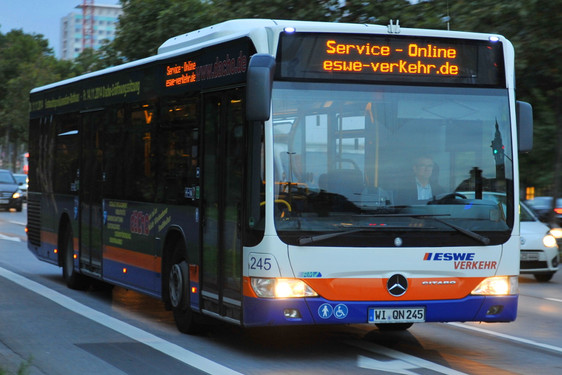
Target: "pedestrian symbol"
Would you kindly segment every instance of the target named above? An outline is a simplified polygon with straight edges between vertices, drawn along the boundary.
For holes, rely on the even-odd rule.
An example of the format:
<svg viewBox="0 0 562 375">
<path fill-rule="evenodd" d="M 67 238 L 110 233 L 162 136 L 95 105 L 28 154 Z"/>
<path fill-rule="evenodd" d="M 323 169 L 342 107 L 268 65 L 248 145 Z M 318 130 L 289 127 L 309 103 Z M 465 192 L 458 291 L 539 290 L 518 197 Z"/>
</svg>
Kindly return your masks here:
<svg viewBox="0 0 562 375">
<path fill-rule="evenodd" d="M 333 309 L 331 305 L 327 303 L 323 303 L 318 309 L 318 315 L 323 319 L 327 319 L 331 317 L 333 313 Z"/>
</svg>

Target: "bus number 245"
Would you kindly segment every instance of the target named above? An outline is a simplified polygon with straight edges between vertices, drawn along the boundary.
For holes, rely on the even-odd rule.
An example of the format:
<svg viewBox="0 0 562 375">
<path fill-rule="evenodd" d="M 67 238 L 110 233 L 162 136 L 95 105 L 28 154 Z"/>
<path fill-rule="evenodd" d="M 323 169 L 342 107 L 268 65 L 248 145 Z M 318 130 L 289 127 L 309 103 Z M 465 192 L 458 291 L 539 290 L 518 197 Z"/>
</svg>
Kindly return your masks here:
<svg viewBox="0 0 562 375">
<path fill-rule="evenodd" d="M 272 266 L 272 262 L 271 264 L 272 259 L 268 257 L 256 257 L 252 256 L 251 258 L 250 256 L 250 269 L 255 270 L 263 270 L 267 271 L 271 270 Z"/>
</svg>

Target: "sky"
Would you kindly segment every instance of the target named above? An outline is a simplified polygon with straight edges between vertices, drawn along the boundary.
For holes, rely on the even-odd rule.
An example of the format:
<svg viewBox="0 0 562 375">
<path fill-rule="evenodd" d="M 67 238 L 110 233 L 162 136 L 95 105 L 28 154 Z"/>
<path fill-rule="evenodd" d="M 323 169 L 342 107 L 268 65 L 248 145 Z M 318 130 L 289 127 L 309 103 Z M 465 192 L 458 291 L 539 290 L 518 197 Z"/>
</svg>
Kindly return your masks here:
<svg viewBox="0 0 562 375">
<path fill-rule="evenodd" d="M 0 33 L 5 34 L 14 29 L 23 29 L 24 32 L 30 34 L 42 34 L 49 42 L 49 46 L 54 49 L 56 57 L 60 57 L 60 19 L 72 12 L 81 12 L 81 9 L 74 9 L 83 2 L 81 0 L 0 0 Z M 100 4 L 115 5 L 119 4 L 119 0 L 95 0 L 95 4 Z"/>
</svg>

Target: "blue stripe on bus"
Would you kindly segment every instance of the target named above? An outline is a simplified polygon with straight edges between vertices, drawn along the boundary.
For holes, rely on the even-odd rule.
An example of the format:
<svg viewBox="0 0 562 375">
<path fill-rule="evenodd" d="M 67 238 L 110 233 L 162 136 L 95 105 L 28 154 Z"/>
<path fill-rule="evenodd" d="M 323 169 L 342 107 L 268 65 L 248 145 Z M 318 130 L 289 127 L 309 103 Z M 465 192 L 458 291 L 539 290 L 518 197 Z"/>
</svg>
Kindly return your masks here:
<svg viewBox="0 0 562 375">
<path fill-rule="evenodd" d="M 127 264 L 106 259 L 103 259 L 103 279 L 106 281 L 129 288 L 141 291 L 157 297 L 161 296 L 161 282 L 160 273 L 137 267 Z M 123 272 L 125 268 L 127 272 Z"/>
<path fill-rule="evenodd" d="M 518 296 L 470 296 L 457 300 L 424 301 L 384 302 L 362 302 L 331 301 L 320 298 L 308 299 L 287 299 L 279 300 L 244 297 L 244 325 L 249 327 L 254 326 L 310 324 L 367 324 L 369 308 L 425 307 L 425 322 L 481 321 L 486 322 L 505 322 L 515 320 L 517 312 Z M 285 317 L 284 313 L 285 309 L 297 309 L 302 317 L 297 319 Z M 504 306 L 499 313 L 491 315 L 486 314 L 493 306 Z M 335 316 L 337 311 L 341 312 L 339 316 Z"/>
</svg>

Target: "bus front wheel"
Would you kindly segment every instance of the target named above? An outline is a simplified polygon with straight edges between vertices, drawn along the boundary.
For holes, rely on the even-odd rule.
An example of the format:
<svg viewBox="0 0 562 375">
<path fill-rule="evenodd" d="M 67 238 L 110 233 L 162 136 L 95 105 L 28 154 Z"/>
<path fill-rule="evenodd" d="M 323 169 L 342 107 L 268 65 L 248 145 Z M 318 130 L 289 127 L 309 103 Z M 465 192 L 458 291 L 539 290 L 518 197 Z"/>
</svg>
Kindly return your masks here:
<svg viewBox="0 0 562 375">
<path fill-rule="evenodd" d="M 169 298 L 176 325 L 180 332 L 191 334 L 197 333 L 201 331 L 201 326 L 197 318 L 197 314 L 191 309 L 189 301 L 190 295 L 189 284 L 189 267 L 187 263 L 183 258 L 174 262 L 170 269 L 168 281 L 169 287 Z"/>
</svg>

